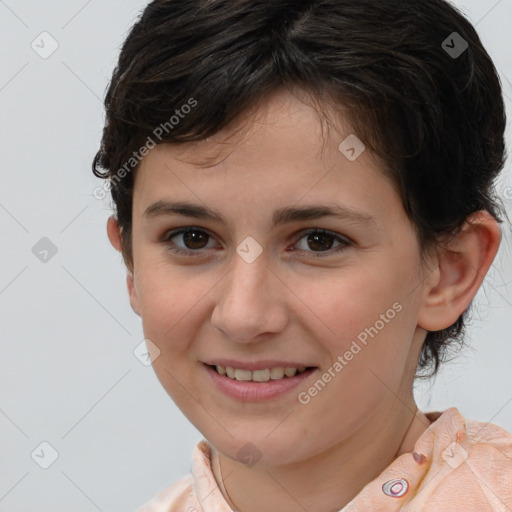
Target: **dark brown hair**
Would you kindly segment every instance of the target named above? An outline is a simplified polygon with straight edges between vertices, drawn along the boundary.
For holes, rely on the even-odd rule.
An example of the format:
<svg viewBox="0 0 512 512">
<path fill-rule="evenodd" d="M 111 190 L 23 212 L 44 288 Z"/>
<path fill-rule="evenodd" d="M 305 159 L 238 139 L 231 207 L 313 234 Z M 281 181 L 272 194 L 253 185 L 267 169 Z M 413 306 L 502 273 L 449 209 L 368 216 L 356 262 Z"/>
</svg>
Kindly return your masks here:
<svg viewBox="0 0 512 512">
<path fill-rule="evenodd" d="M 141 149 L 151 143 L 182 143 L 202 140 L 220 131 L 277 87 L 300 88 L 324 105 L 348 107 L 352 128 L 362 142 L 386 163 L 385 170 L 400 193 L 405 210 L 416 230 L 422 255 L 458 232 L 472 212 L 487 210 L 499 223 L 502 210 L 494 191 L 495 181 L 505 162 L 505 112 L 499 75 L 472 25 L 455 7 L 443 0 L 271 0 L 155 0 L 145 8 L 125 40 L 105 98 L 106 120 L 100 149 L 93 160 L 94 175 L 108 179 L 122 236 L 124 263 L 133 267 L 131 239 L 133 182 Z M 462 345 L 468 308 L 453 325 L 440 331 L 428 332 L 418 366 L 419 374 L 430 368 L 433 376 L 446 358 L 446 348 L 455 341 Z"/>
</svg>

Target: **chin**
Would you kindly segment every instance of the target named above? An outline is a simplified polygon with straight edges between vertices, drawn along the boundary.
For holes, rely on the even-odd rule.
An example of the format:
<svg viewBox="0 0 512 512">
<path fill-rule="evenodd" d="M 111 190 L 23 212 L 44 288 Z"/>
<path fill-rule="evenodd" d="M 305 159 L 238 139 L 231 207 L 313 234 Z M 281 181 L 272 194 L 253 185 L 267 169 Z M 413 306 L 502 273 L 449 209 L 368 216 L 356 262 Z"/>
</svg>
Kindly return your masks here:
<svg viewBox="0 0 512 512">
<path fill-rule="evenodd" d="M 205 437 L 211 445 L 226 457 L 251 467 L 256 464 L 261 465 L 275 466 L 297 462 L 298 460 L 302 459 L 301 454 L 297 449 L 300 444 L 300 439 L 287 435 L 285 431 L 279 437 L 275 436 L 271 439 L 261 438 L 261 431 L 254 431 L 252 435 L 248 435 L 233 438 L 224 436 L 220 439 L 216 437 L 209 438 Z"/>
</svg>

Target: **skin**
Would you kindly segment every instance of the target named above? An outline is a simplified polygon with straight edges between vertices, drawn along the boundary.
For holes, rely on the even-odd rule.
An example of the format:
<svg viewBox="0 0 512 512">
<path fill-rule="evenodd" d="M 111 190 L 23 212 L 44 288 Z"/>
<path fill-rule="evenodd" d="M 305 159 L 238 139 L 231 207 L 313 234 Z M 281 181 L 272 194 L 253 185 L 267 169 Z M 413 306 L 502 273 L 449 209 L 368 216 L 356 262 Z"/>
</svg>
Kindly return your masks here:
<svg viewBox="0 0 512 512">
<path fill-rule="evenodd" d="M 224 497 L 232 507 L 245 512 L 295 511 L 322 512 L 341 509 L 400 454 L 409 452 L 430 423 L 415 405 L 412 388 L 416 366 L 427 330 L 440 330 L 453 324 L 475 296 L 500 246 L 501 228 L 486 211 L 471 216 L 465 230 L 447 248 L 422 265 L 417 238 L 394 187 L 381 173 L 379 161 L 367 149 L 352 163 L 337 148 L 352 131 L 342 118 L 338 129 L 322 135 L 318 113 L 298 95 L 279 89 L 232 127 L 200 143 L 182 146 L 158 145 L 142 161 L 136 175 L 133 206 L 133 266 L 128 269 L 127 282 L 131 305 L 142 320 L 144 333 L 161 351 L 152 365 L 162 385 L 181 410 L 212 445 L 214 463 L 220 462 L 222 477 L 215 463 L 213 472 L 218 483 L 225 479 Z M 265 359 L 299 360 L 319 368 L 300 389 L 263 403 L 243 402 L 224 395 L 212 386 L 201 362 L 215 357 L 249 361 Z M 377 227 L 363 226 L 333 218 L 299 221 L 271 229 L 272 210 L 288 206 L 305 206 L 343 204 L 373 216 Z M 333 379 L 306 405 L 298 403 L 297 392 L 307 390 L 350 346 L 359 335 L 397 302 L 403 307 Z M 145 219 L 144 210 L 157 200 L 182 200 L 205 205 L 224 216 L 228 224 L 176 215 Z M 167 232 L 186 226 L 201 228 L 211 237 L 188 247 L 194 258 L 171 253 L 172 241 L 160 241 Z M 333 251 L 343 243 L 332 237 L 316 244 L 299 231 L 312 228 L 327 230 L 351 241 L 340 254 Z M 264 251 L 253 263 L 247 263 L 235 250 L 248 235 L 254 238 Z M 237 459 L 237 451 L 250 441 L 262 454 L 258 462 L 250 468 Z M 116 250 L 123 251 L 118 224 L 113 216 L 106 222 L 109 239 Z M 187 249 L 183 235 L 173 238 L 175 246 Z M 314 258 L 320 251 L 327 256 Z"/>
</svg>

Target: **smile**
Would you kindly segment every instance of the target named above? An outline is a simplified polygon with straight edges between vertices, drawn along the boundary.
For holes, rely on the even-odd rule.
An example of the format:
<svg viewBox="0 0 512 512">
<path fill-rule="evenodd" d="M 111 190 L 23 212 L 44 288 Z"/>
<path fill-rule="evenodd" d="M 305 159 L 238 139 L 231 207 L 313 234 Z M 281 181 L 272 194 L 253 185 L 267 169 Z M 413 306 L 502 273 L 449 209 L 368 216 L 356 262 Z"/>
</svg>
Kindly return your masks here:
<svg viewBox="0 0 512 512">
<path fill-rule="evenodd" d="M 270 368 L 260 368 L 251 370 L 220 365 L 203 363 L 203 367 L 215 389 L 234 399 L 245 402 L 259 402 L 277 398 L 288 394 L 317 371 L 318 367 L 308 367 L 304 366 L 288 367 L 271 366 Z"/>
<path fill-rule="evenodd" d="M 307 368 L 303 366 L 295 368 L 291 367 L 276 367 L 251 371 L 248 370 L 222 366 L 220 365 L 210 366 L 215 369 L 218 374 L 234 380 L 243 381 L 266 382 L 270 380 L 275 380 L 292 377 L 299 373 L 305 372 Z"/>
</svg>

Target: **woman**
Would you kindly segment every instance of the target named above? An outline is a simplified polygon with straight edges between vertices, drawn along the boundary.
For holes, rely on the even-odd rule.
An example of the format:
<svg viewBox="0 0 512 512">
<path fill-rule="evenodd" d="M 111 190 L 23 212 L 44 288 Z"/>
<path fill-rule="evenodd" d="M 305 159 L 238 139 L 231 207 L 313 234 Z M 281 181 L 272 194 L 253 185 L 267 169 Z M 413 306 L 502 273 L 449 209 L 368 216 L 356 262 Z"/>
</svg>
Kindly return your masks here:
<svg viewBox="0 0 512 512">
<path fill-rule="evenodd" d="M 443 0 L 402 2 L 361 0 L 287 1 L 157 0 L 149 4 L 126 39 L 105 100 L 107 118 L 101 147 L 93 163 L 96 175 L 109 179 L 116 211 L 106 224 L 110 242 L 124 256 L 131 307 L 141 318 L 152 365 L 165 390 L 204 437 L 194 450 L 192 473 L 162 491 L 139 511 L 310 512 L 377 510 L 492 511 L 512 509 L 512 436 L 500 427 L 465 419 L 455 407 L 436 413 L 419 412 L 413 397 L 414 378 L 436 373 L 450 345 L 462 341 L 464 320 L 500 245 L 500 209 L 491 188 L 504 163 L 505 114 L 498 75 L 474 28 L 455 8 Z"/>
</svg>

